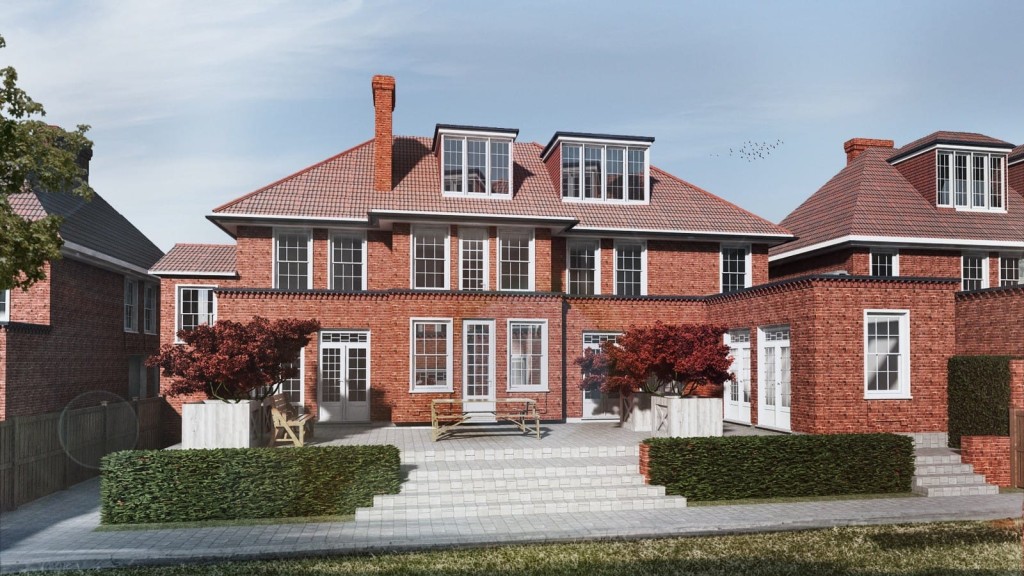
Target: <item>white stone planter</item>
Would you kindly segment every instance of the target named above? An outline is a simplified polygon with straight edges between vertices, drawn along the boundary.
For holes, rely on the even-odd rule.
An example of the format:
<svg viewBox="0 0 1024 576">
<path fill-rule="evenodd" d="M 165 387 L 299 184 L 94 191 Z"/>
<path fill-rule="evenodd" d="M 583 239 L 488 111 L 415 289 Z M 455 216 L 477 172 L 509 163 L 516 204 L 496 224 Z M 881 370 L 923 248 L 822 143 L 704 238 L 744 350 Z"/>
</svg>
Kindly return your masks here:
<svg viewBox="0 0 1024 576">
<path fill-rule="evenodd" d="M 652 428 L 653 417 L 651 401 L 652 395 L 648 393 L 641 393 L 637 392 L 627 396 L 621 396 L 620 422 L 623 428 L 635 432 L 650 432 Z"/>
<path fill-rule="evenodd" d="M 652 399 L 653 418 L 652 435 L 656 437 L 710 437 L 723 435 L 723 402 L 721 398 L 681 397 L 663 397 L 657 396 Z"/>
<path fill-rule="evenodd" d="M 270 440 L 266 412 L 259 400 L 244 400 L 236 403 L 218 400 L 208 400 L 201 403 L 187 403 L 182 406 L 182 449 L 243 448 L 267 446 Z"/>
</svg>

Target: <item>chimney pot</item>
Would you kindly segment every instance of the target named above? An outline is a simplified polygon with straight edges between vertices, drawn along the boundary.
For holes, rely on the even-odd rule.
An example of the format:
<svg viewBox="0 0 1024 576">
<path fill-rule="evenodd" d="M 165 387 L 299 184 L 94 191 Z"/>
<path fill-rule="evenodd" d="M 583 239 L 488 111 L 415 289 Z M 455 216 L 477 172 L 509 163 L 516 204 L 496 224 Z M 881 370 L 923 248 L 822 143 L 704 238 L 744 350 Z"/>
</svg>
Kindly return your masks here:
<svg viewBox="0 0 1024 576">
<path fill-rule="evenodd" d="M 375 75 L 372 79 L 371 83 L 375 113 L 374 162 L 374 187 L 376 191 L 386 192 L 392 190 L 393 139 L 393 132 L 392 117 L 395 104 L 395 77 L 383 75 Z"/>
<path fill-rule="evenodd" d="M 844 143 L 844 150 L 847 155 L 847 164 L 852 163 L 861 153 L 870 148 L 894 148 L 894 140 L 859 138 L 852 138 Z"/>
</svg>

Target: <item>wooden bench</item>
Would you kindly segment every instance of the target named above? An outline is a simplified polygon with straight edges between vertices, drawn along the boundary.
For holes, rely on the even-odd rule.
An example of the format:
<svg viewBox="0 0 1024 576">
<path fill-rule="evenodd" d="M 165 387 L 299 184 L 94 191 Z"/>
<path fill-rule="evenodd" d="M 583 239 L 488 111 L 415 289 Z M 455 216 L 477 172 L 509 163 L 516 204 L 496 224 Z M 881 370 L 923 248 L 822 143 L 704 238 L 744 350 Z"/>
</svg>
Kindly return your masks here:
<svg viewBox="0 0 1024 576">
<path fill-rule="evenodd" d="M 297 447 L 303 446 L 305 441 L 307 426 L 311 437 L 314 420 L 311 414 L 298 415 L 295 409 L 284 394 L 275 394 L 271 396 L 270 406 L 274 428 L 273 444 L 280 442 L 290 442 Z"/>
<path fill-rule="evenodd" d="M 540 419 L 535 400 L 527 398 L 507 398 L 485 403 L 471 401 L 468 407 L 463 399 L 432 399 L 431 413 L 432 440 L 436 442 L 443 435 L 453 433 L 455 429 L 468 422 L 479 422 L 479 416 L 493 416 L 496 421 L 507 421 L 517 426 L 525 434 L 536 434 L 539 441 L 541 437 Z"/>
</svg>

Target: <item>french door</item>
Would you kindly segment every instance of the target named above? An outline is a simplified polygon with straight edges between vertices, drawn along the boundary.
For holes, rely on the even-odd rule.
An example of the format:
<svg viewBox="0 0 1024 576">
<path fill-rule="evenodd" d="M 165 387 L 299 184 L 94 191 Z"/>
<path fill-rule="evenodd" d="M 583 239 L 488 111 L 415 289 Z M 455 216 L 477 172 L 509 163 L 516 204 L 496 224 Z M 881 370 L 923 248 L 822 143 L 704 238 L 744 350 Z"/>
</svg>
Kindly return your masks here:
<svg viewBox="0 0 1024 576">
<path fill-rule="evenodd" d="M 333 331 L 320 333 L 319 392 L 319 422 L 368 422 L 370 418 L 370 350 L 369 333 L 364 331 L 340 332 Z"/>
<path fill-rule="evenodd" d="M 477 412 L 470 417 L 470 421 L 483 422 L 494 421 L 494 412 L 496 408 L 495 363 L 495 320 L 464 320 L 463 325 L 463 393 L 464 409 L 468 412 Z"/>
<path fill-rule="evenodd" d="M 790 414 L 791 404 L 790 334 L 789 326 L 759 328 L 759 358 L 758 425 L 783 430 L 790 430 L 791 424 Z"/>
<path fill-rule="evenodd" d="M 733 361 L 730 370 L 735 375 L 735 380 L 725 382 L 724 419 L 747 424 L 751 422 L 751 408 L 750 399 L 751 391 L 750 368 L 750 330 L 731 330 L 725 336 Z"/>
<path fill-rule="evenodd" d="M 596 388 L 582 391 L 582 418 L 588 420 L 618 420 L 620 412 L 620 395 L 616 393 L 607 394 Z M 619 333 L 583 332 L 583 349 L 599 351 L 602 344 L 607 341 L 615 341 Z"/>
</svg>

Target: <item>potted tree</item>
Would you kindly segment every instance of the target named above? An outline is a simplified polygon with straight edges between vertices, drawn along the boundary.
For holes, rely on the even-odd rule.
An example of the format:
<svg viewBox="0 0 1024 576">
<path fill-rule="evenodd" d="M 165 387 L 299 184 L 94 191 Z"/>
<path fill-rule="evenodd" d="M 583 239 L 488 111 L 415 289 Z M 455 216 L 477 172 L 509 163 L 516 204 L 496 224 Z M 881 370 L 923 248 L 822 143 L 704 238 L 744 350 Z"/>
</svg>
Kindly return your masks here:
<svg viewBox="0 0 1024 576">
<path fill-rule="evenodd" d="M 205 397 L 205 401 L 184 404 L 182 408 L 182 448 L 217 448 L 262 446 L 267 444 L 269 429 L 264 400 L 276 392 L 281 382 L 296 375 L 297 364 L 293 362 L 321 325 L 315 320 L 282 319 L 273 321 L 257 316 L 245 323 L 223 320 L 211 325 L 203 325 L 177 333 L 182 344 L 164 345 L 158 354 L 147 359 L 147 365 L 160 367 L 163 375 L 173 379 L 165 390 L 168 396 L 191 395 Z"/>
<path fill-rule="evenodd" d="M 722 340 L 727 328 L 708 324 L 665 324 L 660 321 L 650 326 L 632 327 L 613 342 L 604 342 L 600 352 L 588 351 L 575 361 L 584 373 L 582 387 L 598 386 L 604 392 L 619 392 L 623 400 L 621 415 L 623 426 L 638 431 L 651 431 L 656 435 L 683 436 L 722 436 L 722 394 L 724 382 L 731 379 L 729 350 Z"/>
</svg>

